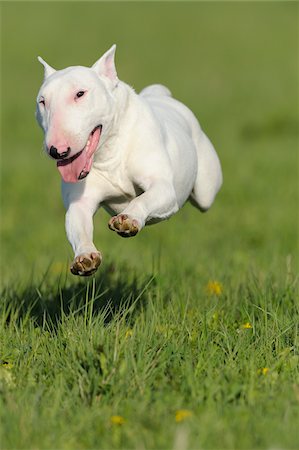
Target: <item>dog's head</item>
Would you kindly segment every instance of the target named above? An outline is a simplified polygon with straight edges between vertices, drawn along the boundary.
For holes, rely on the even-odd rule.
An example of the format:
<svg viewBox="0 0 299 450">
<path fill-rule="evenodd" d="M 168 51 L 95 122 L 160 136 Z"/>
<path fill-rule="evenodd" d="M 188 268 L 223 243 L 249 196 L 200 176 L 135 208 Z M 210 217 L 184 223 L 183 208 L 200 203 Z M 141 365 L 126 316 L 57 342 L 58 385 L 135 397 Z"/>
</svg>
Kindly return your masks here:
<svg viewBox="0 0 299 450">
<path fill-rule="evenodd" d="M 114 45 L 90 68 L 78 66 L 67 68 L 63 70 L 55 70 L 45 62 L 42 58 L 38 58 L 44 67 L 44 80 L 37 97 L 37 106 L 36 117 L 45 134 L 45 150 L 53 158 L 57 160 L 57 167 L 64 181 L 69 182 L 76 182 L 86 177 L 90 171 L 94 154 L 99 147 L 103 136 L 108 132 L 111 125 L 114 113 L 115 100 L 113 94 L 118 82 L 114 61 L 114 57 L 116 46 Z"/>
</svg>

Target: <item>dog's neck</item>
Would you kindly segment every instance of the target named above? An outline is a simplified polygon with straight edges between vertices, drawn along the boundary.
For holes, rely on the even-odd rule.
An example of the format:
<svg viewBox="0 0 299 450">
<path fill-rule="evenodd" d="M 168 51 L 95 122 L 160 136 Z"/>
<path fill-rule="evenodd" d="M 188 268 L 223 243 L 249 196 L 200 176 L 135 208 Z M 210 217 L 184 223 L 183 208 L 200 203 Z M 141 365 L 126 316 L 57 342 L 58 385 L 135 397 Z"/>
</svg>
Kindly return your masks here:
<svg viewBox="0 0 299 450">
<path fill-rule="evenodd" d="M 131 137 L 127 131 L 134 129 L 134 125 L 138 119 L 137 108 L 132 107 L 138 100 L 138 96 L 132 88 L 124 82 L 120 81 L 111 93 L 114 98 L 114 113 L 108 129 L 104 131 L 99 146 L 94 156 L 93 164 L 99 169 L 106 170 L 118 165 L 121 158 L 122 151 L 128 144 Z"/>
</svg>

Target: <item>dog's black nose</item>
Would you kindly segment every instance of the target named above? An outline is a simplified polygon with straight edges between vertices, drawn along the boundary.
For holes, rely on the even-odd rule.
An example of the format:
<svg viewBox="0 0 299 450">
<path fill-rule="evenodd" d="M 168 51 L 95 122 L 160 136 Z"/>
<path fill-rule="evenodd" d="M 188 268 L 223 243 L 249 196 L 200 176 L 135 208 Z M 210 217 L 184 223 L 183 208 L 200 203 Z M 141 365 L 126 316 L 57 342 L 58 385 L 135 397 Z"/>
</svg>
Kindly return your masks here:
<svg viewBox="0 0 299 450">
<path fill-rule="evenodd" d="M 56 147 L 52 146 L 51 145 L 49 152 L 50 156 L 55 159 L 65 159 L 69 154 L 71 150 L 71 148 L 69 147 L 66 149 L 68 150 L 61 153 L 59 153 Z"/>
</svg>

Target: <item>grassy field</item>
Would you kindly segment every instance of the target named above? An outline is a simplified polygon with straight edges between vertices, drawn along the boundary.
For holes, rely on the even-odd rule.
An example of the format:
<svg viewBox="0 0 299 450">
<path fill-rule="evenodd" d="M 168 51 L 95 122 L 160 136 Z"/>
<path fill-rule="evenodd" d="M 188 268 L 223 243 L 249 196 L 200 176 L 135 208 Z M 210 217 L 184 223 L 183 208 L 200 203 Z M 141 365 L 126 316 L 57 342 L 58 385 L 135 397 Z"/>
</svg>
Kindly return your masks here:
<svg viewBox="0 0 299 450">
<path fill-rule="evenodd" d="M 7 2 L 1 4 L 2 22 L 1 270 L 0 363 L 0 445 L 2 449 L 298 449 L 299 397 L 298 202 L 298 2 L 188 3 Z M 35 57 L 40 55 L 56 68 L 77 64 L 90 65 L 115 42 L 119 77 L 139 90 L 147 84 L 160 81 L 193 110 L 218 151 L 224 170 L 224 185 L 211 211 L 204 215 L 188 205 L 169 221 L 144 229 L 140 235 L 125 241 L 107 229 L 108 215 L 101 210 L 95 218 L 95 242 L 105 258 L 97 277 L 80 281 L 67 271 L 73 255 L 66 240 L 58 171 L 42 151 L 42 134 L 34 120 L 35 98 L 42 79 L 42 69 Z"/>
</svg>

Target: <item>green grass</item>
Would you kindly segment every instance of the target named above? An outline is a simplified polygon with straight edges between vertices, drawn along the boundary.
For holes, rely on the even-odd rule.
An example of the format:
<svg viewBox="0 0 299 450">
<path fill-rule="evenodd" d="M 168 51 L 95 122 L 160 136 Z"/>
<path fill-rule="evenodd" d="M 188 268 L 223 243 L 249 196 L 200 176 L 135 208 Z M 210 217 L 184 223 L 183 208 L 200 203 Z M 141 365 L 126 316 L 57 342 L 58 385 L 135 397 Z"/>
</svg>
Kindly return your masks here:
<svg viewBox="0 0 299 450">
<path fill-rule="evenodd" d="M 1 275 L 2 279 L 0 329 L 0 441 L 2 449 L 241 449 L 298 448 L 299 399 L 298 272 L 298 3 L 238 3 L 126 3 L 53 3 L 1 3 L 2 29 Z M 35 59 L 38 53 L 57 69 L 73 64 L 91 65 L 114 42 L 118 43 L 117 58 L 119 77 L 139 90 L 148 83 L 161 82 L 169 86 L 173 93 L 192 108 L 218 151 L 224 169 L 224 185 L 211 211 L 203 215 L 189 205 L 168 221 L 145 229 L 133 239 L 123 240 L 107 229 L 108 215 L 100 210 L 95 219 L 95 241 L 104 256 L 103 264 L 95 279 L 79 280 L 69 274 L 68 268 L 72 255 L 64 233 L 64 212 L 60 197 L 59 174 L 42 152 L 42 135 L 34 121 L 35 97 L 42 79 L 42 69 Z M 222 284 L 220 295 L 208 293 L 207 284 L 213 280 Z M 184 408 L 192 414 L 180 422 L 175 421 L 176 412 Z M 123 416 L 123 425 L 112 424 L 111 416 Z"/>
<path fill-rule="evenodd" d="M 158 276 L 149 279 L 131 278 L 129 272 L 114 271 L 111 267 L 103 270 L 99 281 L 61 285 L 44 283 L 16 291 L 10 288 L 6 294 L 6 306 L 1 325 L 5 361 L 13 364 L 11 368 L 2 367 L 0 374 L 3 438 L 4 448 L 198 448 L 296 448 L 298 420 L 298 307 L 294 303 L 294 284 L 291 278 L 282 286 L 275 286 L 272 278 L 259 280 L 252 276 L 246 279 L 246 284 L 226 283 L 221 296 L 208 295 L 195 275 L 188 277 L 188 288 L 179 280 L 171 283 Z M 193 416 L 180 423 L 175 422 L 175 412 L 181 409 L 191 411 Z M 122 426 L 110 424 L 112 415 L 120 415 L 126 420 Z M 266 375 L 258 372 L 265 367 L 270 370 Z M 242 328 L 248 321 L 253 328 Z"/>
</svg>

